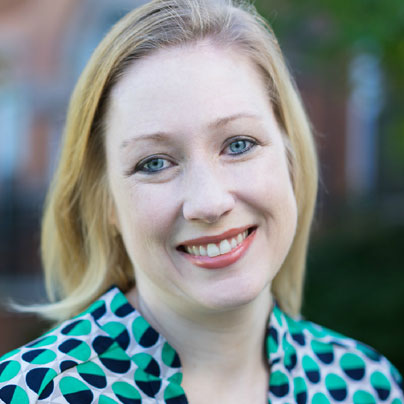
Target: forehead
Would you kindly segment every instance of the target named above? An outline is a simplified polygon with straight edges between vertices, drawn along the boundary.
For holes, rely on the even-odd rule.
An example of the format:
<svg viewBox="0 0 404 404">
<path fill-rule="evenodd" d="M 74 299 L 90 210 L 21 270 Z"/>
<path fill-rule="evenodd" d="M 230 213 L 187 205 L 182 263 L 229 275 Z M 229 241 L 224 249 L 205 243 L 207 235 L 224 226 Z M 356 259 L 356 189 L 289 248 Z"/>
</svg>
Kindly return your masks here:
<svg viewBox="0 0 404 404">
<path fill-rule="evenodd" d="M 233 49 L 224 49 L 208 43 L 202 43 L 159 50 L 148 56 L 132 64 L 121 79 L 112 90 L 106 126 L 112 128 L 118 124 L 121 128 L 127 124 L 126 130 L 131 132 L 149 130 L 158 131 L 170 126 L 182 125 L 183 129 L 195 127 L 228 116 L 242 113 L 258 115 L 270 109 L 269 97 L 262 77 L 256 65 L 247 57 Z"/>
</svg>

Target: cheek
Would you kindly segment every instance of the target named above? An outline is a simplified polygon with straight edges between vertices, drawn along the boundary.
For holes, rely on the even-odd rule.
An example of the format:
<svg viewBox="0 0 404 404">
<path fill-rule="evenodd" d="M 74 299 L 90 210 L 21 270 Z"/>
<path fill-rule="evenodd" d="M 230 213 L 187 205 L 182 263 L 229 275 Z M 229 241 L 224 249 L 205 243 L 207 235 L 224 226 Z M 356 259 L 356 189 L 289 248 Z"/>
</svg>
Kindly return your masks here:
<svg viewBox="0 0 404 404">
<path fill-rule="evenodd" d="M 296 209 L 296 203 L 292 186 L 286 162 L 286 160 L 275 155 L 263 155 L 259 159 L 252 161 L 249 165 L 238 172 L 235 177 L 239 184 L 240 189 L 245 198 L 249 198 L 252 204 L 260 207 L 262 211 L 277 212 L 292 211 Z"/>
<path fill-rule="evenodd" d="M 172 229 L 172 222 L 175 210 L 173 198 L 171 192 L 164 192 L 160 183 L 159 187 L 138 185 L 135 189 L 130 189 L 121 196 L 122 203 L 120 207 L 120 219 L 123 226 L 123 231 L 128 250 L 133 249 L 144 251 L 152 249 L 167 240 L 169 236 L 168 232 Z"/>
<path fill-rule="evenodd" d="M 252 214 L 258 214 L 259 224 L 262 224 L 261 228 L 270 244 L 272 253 L 279 255 L 285 255 L 290 247 L 295 234 L 297 223 L 297 206 L 286 162 L 281 158 L 264 156 L 260 161 L 256 161 L 249 169 L 250 175 L 240 173 L 241 178 L 240 187 L 240 199 L 243 199 L 248 207 L 252 209 Z"/>
</svg>

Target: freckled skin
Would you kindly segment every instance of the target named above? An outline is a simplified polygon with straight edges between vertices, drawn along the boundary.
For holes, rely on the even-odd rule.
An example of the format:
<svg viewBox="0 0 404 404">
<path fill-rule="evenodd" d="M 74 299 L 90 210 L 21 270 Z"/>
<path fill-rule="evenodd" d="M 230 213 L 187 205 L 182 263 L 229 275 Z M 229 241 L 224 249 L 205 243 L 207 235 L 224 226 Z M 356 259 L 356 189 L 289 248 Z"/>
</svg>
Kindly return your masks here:
<svg viewBox="0 0 404 404">
<path fill-rule="evenodd" d="M 269 99 L 257 69 L 247 58 L 232 50 L 223 50 L 206 42 L 186 47 L 161 50 L 133 64 L 112 92 L 111 105 L 107 115 L 106 149 L 107 153 L 107 173 L 115 208 L 112 219 L 117 224 L 134 267 L 137 284 L 137 293 L 162 304 L 191 311 L 218 311 L 229 310 L 252 302 L 269 285 L 279 269 L 290 247 L 295 233 L 297 217 L 296 203 L 288 171 L 285 150 L 280 130 L 273 115 Z M 258 226 L 256 237 L 242 258 L 228 267 L 217 270 L 207 270 L 194 265 L 180 254 L 176 248 L 182 242 L 195 238 L 219 234 L 245 225 Z M 135 173 L 133 168 L 151 155 L 162 159 L 146 166 L 163 169 L 149 174 L 138 169 Z M 248 150 L 239 154 L 231 154 L 238 138 L 247 139 Z M 139 140 L 143 135 L 165 131 L 164 140 Z M 238 114 L 247 115 L 232 120 L 218 127 L 212 127 L 212 122 Z"/>
</svg>

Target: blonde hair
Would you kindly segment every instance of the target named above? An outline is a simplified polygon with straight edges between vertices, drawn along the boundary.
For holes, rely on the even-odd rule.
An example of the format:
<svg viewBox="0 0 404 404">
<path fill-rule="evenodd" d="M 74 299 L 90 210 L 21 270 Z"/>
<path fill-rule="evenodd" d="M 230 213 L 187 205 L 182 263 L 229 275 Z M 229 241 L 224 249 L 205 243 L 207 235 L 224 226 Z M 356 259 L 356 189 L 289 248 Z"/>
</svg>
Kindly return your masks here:
<svg viewBox="0 0 404 404">
<path fill-rule="evenodd" d="M 41 249 L 47 289 L 51 304 L 34 307 L 37 312 L 56 321 L 61 321 L 81 311 L 113 284 L 125 292 L 135 284 L 134 272 L 120 236 L 115 233 L 108 219 L 111 203 L 106 177 L 106 159 L 104 147 L 104 118 L 111 89 L 120 79 L 129 65 L 159 49 L 208 39 L 217 44 L 234 48 L 250 57 L 261 70 L 268 85 L 268 90 L 278 122 L 286 135 L 289 166 L 298 208 L 298 225 L 292 246 L 272 286 L 272 291 L 281 308 L 292 316 L 300 312 L 308 241 L 317 191 L 317 162 L 312 133 L 300 99 L 284 61 L 279 45 L 270 27 L 249 3 L 229 0 L 154 0 L 128 14 L 116 24 L 98 46 L 78 81 L 70 101 L 60 161 L 47 197 L 43 219 Z"/>
</svg>

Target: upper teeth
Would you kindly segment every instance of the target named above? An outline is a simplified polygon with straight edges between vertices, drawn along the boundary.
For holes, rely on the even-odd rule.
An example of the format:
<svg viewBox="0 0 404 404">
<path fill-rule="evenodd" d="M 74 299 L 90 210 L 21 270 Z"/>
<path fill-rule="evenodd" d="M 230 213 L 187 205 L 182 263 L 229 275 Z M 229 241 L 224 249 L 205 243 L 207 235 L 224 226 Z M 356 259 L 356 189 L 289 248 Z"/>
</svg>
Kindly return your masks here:
<svg viewBox="0 0 404 404">
<path fill-rule="evenodd" d="M 248 231 L 247 230 L 230 239 L 224 239 L 218 243 L 210 243 L 206 245 L 202 245 L 186 246 L 186 250 L 189 254 L 199 256 L 206 256 L 213 257 L 227 253 L 238 246 L 248 235 Z"/>
</svg>

